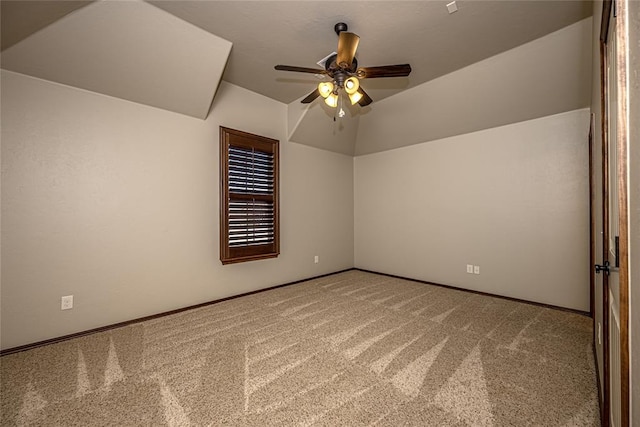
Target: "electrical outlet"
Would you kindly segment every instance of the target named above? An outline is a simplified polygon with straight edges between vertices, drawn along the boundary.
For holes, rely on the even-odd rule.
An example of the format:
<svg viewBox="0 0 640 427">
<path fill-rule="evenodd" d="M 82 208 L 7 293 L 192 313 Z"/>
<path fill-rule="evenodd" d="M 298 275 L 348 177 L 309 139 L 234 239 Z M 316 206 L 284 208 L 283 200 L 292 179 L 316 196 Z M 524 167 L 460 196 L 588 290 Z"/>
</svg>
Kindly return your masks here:
<svg viewBox="0 0 640 427">
<path fill-rule="evenodd" d="M 73 307 L 73 295 L 67 295 L 69 296 L 65 296 L 61 297 L 61 310 L 65 310 L 72 309 Z"/>
<path fill-rule="evenodd" d="M 473 265 L 469 264 L 467 264 L 466 267 L 466 272 L 469 274 L 473 274 Z"/>
<path fill-rule="evenodd" d="M 477 275 L 481 274 L 480 273 L 480 266 L 473 266 L 473 273 Z"/>
<path fill-rule="evenodd" d="M 319 263 L 319 257 L 317 254 L 314 258 L 314 263 L 317 264 Z"/>
</svg>

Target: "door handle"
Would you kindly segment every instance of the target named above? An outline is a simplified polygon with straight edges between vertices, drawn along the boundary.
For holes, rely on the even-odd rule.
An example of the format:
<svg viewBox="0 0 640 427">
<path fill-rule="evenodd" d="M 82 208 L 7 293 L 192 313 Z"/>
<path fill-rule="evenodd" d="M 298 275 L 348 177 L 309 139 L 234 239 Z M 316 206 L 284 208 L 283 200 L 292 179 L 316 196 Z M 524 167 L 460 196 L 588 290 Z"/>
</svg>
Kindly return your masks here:
<svg viewBox="0 0 640 427">
<path fill-rule="evenodd" d="M 604 271 L 606 275 L 609 275 L 610 273 L 610 265 L 609 261 L 606 261 L 605 260 L 604 265 L 595 264 L 595 273 L 598 274 L 602 271 Z"/>
</svg>

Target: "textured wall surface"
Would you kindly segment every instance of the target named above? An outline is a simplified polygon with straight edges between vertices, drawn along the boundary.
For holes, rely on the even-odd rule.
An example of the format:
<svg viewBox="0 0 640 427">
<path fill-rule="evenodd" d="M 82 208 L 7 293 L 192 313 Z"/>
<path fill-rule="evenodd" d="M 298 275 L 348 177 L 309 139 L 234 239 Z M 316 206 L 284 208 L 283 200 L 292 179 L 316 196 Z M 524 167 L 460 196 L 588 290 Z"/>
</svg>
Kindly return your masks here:
<svg viewBox="0 0 640 427">
<path fill-rule="evenodd" d="M 4 71 L 2 75 L 2 348 L 7 348 L 119 322 L 334 271 L 353 267 L 353 158 L 288 142 L 286 138 L 286 105 L 229 84 L 223 84 L 206 121 Z M 219 262 L 219 191 L 218 142 L 219 124 L 281 140 L 281 256 L 276 259 L 224 266 Z M 60 311 L 60 296 L 74 295 L 74 309 Z M 314 264 L 314 255 L 320 255 L 320 264 Z"/>
<path fill-rule="evenodd" d="M 355 158 L 355 266 L 361 268 L 586 311 L 589 307 L 589 239 L 588 144 L 589 111 L 585 109 Z M 466 264 L 480 265 L 480 275 L 466 273 Z"/>
</svg>

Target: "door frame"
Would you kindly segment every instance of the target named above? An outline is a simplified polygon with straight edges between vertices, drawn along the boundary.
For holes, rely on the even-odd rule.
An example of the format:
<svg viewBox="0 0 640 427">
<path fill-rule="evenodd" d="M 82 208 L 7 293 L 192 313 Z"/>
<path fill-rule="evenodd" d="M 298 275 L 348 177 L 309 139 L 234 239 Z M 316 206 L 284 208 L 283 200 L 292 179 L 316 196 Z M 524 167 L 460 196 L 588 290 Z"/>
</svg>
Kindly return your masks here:
<svg viewBox="0 0 640 427">
<path fill-rule="evenodd" d="M 630 425 L 629 413 L 630 407 L 629 372 L 630 368 L 629 363 L 629 216 L 628 157 L 628 146 L 629 140 L 628 117 L 628 40 L 628 0 L 616 0 L 615 7 L 617 11 L 616 25 L 617 65 L 617 127 L 616 144 L 618 164 L 616 181 L 618 189 L 619 235 L 619 283 L 620 293 L 619 302 L 620 330 L 621 399 L 621 426 L 625 427 Z"/>
<path fill-rule="evenodd" d="M 608 261 L 609 249 L 609 189 L 608 128 L 608 106 L 607 102 L 608 92 L 608 86 L 607 69 L 608 65 L 607 52 L 607 44 L 610 15 L 612 11 L 612 1 L 605 0 L 603 4 L 599 42 L 600 64 L 601 142 L 601 183 L 602 235 L 602 247 L 595 250 L 602 249 L 602 260 L 603 264 Z M 602 390 L 601 423 L 602 427 L 609 427 L 610 415 L 610 394 L 609 327 L 609 283 L 607 274 L 602 274 L 602 324 L 601 328 L 602 340 L 602 365 L 603 369 L 601 386 Z M 594 329 L 595 327 L 596 317 L 594 312 Z M 592 245 L 596 247 L 596 241 Z M 592 271 L 592 276 L 596 273 Z"/>
<path fill-rule="evenodd" d="M 627 45 L 628 23 L 627 0 L 604 0 L 601 19 L 600 43 L 600 76 L 602 152 L 602 166 L 603 263 L 609 259 L 609 194 L 608 187 L 610 174 L 615 173 L 618 190 L 619 234 L 619 288 L 620 352 L 621 388 L 620 392 L 621 406 L 621 427 L 629 426 L 629 289 L 628 194 L 628 134 Z M 616 137 L 617 171 L 609 171 L 609 130 L 607 98 L 608 94 L 607 61 L 609 33 L 609 24 L 612 12 L 616 14 L 616 74 L 617 98 Z M 610 418 L 610 397 L 609 312 L 609 285 L 607 275 L 603 274 L 602 301 L 603 363 L 603 395 L 601 410 L 602 425 L 608 427 Z M 592 232 L 591 249 L 595 249 L 595 236 Z M 595 260 L 595 252 L 590 255 Z M 592 284 L 592 293 L 596 285 Z M 594 327 L 596 319 L 594 310 Z M 592 215 L 595 206 L 591 208 Z"/>
</svg>

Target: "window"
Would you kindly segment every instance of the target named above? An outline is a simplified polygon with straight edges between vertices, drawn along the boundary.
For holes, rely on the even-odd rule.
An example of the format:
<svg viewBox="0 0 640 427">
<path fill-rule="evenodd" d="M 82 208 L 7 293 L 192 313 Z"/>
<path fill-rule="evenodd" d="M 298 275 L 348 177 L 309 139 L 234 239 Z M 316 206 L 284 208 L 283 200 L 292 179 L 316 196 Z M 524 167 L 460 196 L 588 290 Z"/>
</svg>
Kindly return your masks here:
<svg viewBox="0 0 640 427">
<path fill-rule="evenodd" d="M 277 257 L 279 253 L 278 174 L 278 142 L 279 141 L 220 126 L 220 163 L 221 179 L 220 198 L 220 260 L 225 264 Z"/>
</svg>

